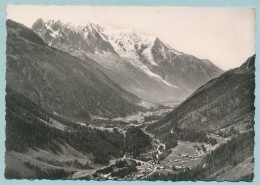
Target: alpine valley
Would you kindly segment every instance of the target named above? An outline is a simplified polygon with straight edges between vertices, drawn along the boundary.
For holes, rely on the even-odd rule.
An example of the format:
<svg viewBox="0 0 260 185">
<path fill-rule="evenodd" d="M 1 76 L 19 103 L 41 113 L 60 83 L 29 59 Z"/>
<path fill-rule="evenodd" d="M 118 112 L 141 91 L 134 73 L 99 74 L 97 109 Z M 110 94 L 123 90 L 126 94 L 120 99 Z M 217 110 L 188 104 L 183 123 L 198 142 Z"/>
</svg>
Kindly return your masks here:
<svg viewBox="0 0 260 185">
<path fill-rule="evenodd" d="M 157 37 L 138 32 L 133 29 L 121 29 L 95 21 L 87 21 L 81 24 L 76 24 L 53 20 L 37 19 L 30 28 L 11 20 L 6 21 L 7 32 L 6 107 L 6 132 L 5 177 L 9 179 L 89 179 L 103 180 L 107 179 L 122 180 L 170 180 L 174 181 L 185 180 L 252 181 L 254 176 L 254 122 L 255 56 L 251 56 L 242 66 L 225 72 L 210 61 L 177 51 Z"/>
</svg>

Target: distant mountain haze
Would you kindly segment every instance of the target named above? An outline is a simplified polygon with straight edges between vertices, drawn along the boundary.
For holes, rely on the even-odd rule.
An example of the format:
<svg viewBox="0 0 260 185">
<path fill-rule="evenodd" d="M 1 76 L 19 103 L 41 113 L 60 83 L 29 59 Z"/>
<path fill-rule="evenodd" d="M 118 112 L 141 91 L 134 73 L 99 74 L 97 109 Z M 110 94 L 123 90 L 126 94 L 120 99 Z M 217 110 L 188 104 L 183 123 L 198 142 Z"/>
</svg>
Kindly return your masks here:
<svg viewBox="0 0 260 185">
<path fill-rule="evenodd" d="M 177 51 L 161 42 L 159 38 L 142 33 L 138 33 L 131 29 L 118 29 L 111 26 L 100 23 L 92 22 L 86 22 L 86 24 L 76 25 L 69 23 L 63 23 L 59 21 L 50 20 L 45 22 L 39 18 L 32 26 L 32 30 L 40 36 L 44 42 L 53 47 L 66 52 L 83 60 L 93 59 L 93 63 L 98 63 L 101 71 L 127 91 L 136 95 L 141 98 L 152 102 L 171 101 L 183 101 L 192 92 L 201 85 L 214 78 L 220 75 L 223 71 L 208 60 L 203 60 Z"/>
</svg>

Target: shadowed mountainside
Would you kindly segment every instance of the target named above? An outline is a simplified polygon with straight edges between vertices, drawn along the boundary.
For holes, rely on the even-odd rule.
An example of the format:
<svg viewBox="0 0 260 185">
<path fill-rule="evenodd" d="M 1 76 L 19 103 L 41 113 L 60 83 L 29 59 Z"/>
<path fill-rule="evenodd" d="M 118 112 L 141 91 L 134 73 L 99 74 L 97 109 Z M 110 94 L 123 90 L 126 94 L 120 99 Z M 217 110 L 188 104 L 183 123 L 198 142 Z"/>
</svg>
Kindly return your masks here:
<svg viewBox="0 0 260 185">
<path fill-rule="evenodd" d="M 255 76 L 254 74 L 255 68 L 254 64 L 255 60 L 255 56 L 252 56 L 240 67 L 226 72 L 219 77 L 212 80 L 199 88 L 189 97 L 174 110 L 160 121 L 150 126 L 149 129 L 158 134 L 163 134 L 170 131 L 172 128 L 173 132 L 177 128 L 198 130 L 211 131 L 216 131 L 225 128 L 230 128 L 230 126 L 234 125 L 242 130 L 246 127 L 253 128 L 254 118 L 254 104 Z"/>
<path fill-rule="evenodd" d="M 15 91 L 20 93 L 50 112 L 67 116 L 71 118 L 80 119 L 86 119 L 91 115 L 112 117 L 119 116 L 123 116 L 145 109 L 137 105 L 142 100 L 124 90 L 110 79 L 103 73 L 97 69 L 89 61 L 88 63 L 49 46 L 42 41 L 34 32 L 22 25 L 8 19 L 7 24 L 7 70 L 6 74 L 7 86 Z"/>
</svg>

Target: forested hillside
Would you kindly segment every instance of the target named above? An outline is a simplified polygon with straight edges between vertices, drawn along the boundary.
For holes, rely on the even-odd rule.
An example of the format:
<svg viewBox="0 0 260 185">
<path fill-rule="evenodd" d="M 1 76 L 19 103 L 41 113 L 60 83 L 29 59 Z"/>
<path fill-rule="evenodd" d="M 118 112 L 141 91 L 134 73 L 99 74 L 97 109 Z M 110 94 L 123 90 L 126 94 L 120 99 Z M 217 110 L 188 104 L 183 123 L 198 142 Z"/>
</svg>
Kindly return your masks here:
<svg viewBox="0 0 260 185">
<path fill-rule="evenodd" d="M 133 155 L 134 158 L 138 157 L 141 153 L 145 153 L 147 150 L 148 149 L 152 147 L 151 144 L 151 138 L 146 134 L 139 128 L 135 127 L 131 127 L 127 130 L 125 142 L 125 146 L 126 152 L 127 152 Z"/>
<path fill-rule="evenodd" d="M 255 69 L 254 64 L 255 60 L 255 56 L 248 59 L 241 67 L 228 71 L 219 77 L 212 80 L 202 86 L 197 90 L 174 110 L 158 122 L 149 126 L 147 129 L 159 135 L 163 135 L 171 131 L 179 133 L 179 130 L 188 129 L 193 130 L 193 132 L 203 131 L 208 132 L 223 130 L 228 133 L 232 126 L 241 131 L 253 129 L 254 119 L 254 103 L 255 77 L 254 73 Z"/>
<path fill-rule="evenodd" d="M 202 60 L 175 50 L 158 39 L 132 30 L 122 30 L 100 24 L 75 25 L 52 21 L 44 22 L 40 18 L 33 26 L 34 31 L 9 19 L 6 23 L 7 31 L 6 104 L 5 177 L 9 179 L 46 179 L 129 180 L 170 180 L 174 181 L 185 180 L 208 180 L 253 181 L 254 172 L 254 157 L 255 73 L 255 54 L 239 67 L 228 71 L 224 72 L 208 60 Z M 209 81 L 194 91 L 193 90 L 206 81 Z M 191 92 L 194 92 L 184 101 Z"/>
<path fill-rule="evenodd" d="M 17 92 L 27 97 L 28 99 L 44 108 L 44 109 L 57 114 L 64 115 L 69 118 L 80 120 L 86 120 L 92 115 L 107 117 L 123 116 L 145 109 L 137 105 L 141 100 L 137 97 L 127 92 L 111 80 L 104 74 L 87 63 L 64 52 L 58 51 L 57 49 L 50 47 L 41 40 L 34 32 L 22 25 L 8 19 L 7 24 L 7 70 L 6 74 L 7 86 Z"/>
<path fill-rule="evenodd" d="M 164 140 L 167 143 L 178 140 L 187 141 L 208 143 L 212 145 L 217 144 L 218 137 L 226 140 L 220 146 L 213 150 L 208 152 L 206 156 L 196 168 L 191 169 L 187 167 L 179 173 L 164 174 L 156 173 L 147 178 L 150 180 L 157 179 L 178 181 L 181 180 L 212 180 L 253 181 L 254 159 L 254 119 L 255 109 L 254 105 L 255 77 L 255 56 L 252 56 L 243 64 L 238 68 L 227 71 L 219 77 L 212 80 L 202 86 L 174 110 L 156 123 L 149 125 L 147 129 Z"/>
<path fill-rule="evenodd" d="M 25 153 L 30 149 L 34 149 L 36 150 L 41 149 L 50 151 L 54 153 L 62 152 L 61 150 L 61 146 L 67 144 L 71 145 L 77 150 L 86 154 L 93 154 L 95 163 L 107 164 L 112 156 L 117 157 L 123 155 L 124 145 L 124 135 L 115 130 L 114 132 L 103 131 L 95 129 L 89 127 L 85 127 L 70 121 L 69 120 L 60 122 L 55 115 L 52 115 L 43 110 L 41 107 L 30 101 L 23 96 L 7 88 L 6 105 L 7 109 L 6 118 L 7 123 L 6 128 L 6 147 L 7 151 L 13 151 Z"/>
</svg>

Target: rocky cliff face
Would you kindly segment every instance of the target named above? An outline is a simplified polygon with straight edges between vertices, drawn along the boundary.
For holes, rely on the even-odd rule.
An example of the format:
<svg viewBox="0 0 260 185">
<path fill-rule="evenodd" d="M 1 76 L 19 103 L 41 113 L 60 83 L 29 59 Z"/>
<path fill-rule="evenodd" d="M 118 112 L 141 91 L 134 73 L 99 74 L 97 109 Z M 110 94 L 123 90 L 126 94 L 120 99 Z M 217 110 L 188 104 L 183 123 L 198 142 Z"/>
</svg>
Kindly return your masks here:
<svg viewBox="0 0 260 185">
<path fill-rule="evenodd" d="M 175 50 L 169 46 L 167 46 L 163 43 L 157 38 L 152 48 L 151 49 L 154 61 L 157 63 L 157 67 L 151 67 L 154 72 L 162 76 L 162 78 L 171 83 L 175 83 L 178 86 L 188 90 L 193 91 L 194 90 L 208 81 L 218 76 L 224 72 L 222 70 L 213 64 L 213 63 L 206 59 L 199 59 L 191 55 L 187 55 L 183 53 L 179 52 Z"/>
</svg>

